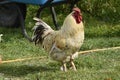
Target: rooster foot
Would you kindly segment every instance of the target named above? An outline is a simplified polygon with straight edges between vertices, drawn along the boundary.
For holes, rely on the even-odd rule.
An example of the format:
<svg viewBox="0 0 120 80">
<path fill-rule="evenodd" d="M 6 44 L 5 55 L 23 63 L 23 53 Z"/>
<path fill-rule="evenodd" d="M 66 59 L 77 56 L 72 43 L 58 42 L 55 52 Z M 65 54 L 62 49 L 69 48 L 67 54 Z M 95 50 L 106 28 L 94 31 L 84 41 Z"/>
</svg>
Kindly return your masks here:
<svg viewBox="0 0 120 80">
<path fill-rule="evenodd" d="M 77 71 L 77 70 L 73 61 L 69 63 L 71 63 L 71 65 L 70 69 L 75 70 L 73 71 Z"/>
<path fill-rule="evenodd" d="M 70 62 L 71 64 L 71 65 L 70 69 L 76 71 L 78 70 L 76 68 L 74 62 Z"/>
<path fill-rule="evenodd" d="M 70 61 L 71 67 L 69 68 L 75 71 L 77 71 L 77 70 L 73 61 L 72 56 L 71 57 Z"/>
<path fill-rule="evenodd" d="M 61 71 L 67 72 L 67 70 L 66 63 L 62 63 L 64 64 L 60 67 Z"/>
</svg>

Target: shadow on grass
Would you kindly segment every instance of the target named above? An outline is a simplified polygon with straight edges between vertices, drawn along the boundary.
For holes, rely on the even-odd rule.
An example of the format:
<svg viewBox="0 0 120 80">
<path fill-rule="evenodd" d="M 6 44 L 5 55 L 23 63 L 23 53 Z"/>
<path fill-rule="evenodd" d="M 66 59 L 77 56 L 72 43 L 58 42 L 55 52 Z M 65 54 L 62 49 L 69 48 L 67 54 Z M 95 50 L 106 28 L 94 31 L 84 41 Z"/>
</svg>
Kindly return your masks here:
<svg viewBox="0 0 120 80">
<path fill-rule="evenodd" d="M 27 65 L 15 66 L 9 66 L 5 65 L 7 66 L 4 65 L 2 66 L 0 66 L 0 73 L 6 76 L 13 76 L 17 77 L 24 76 L 28 74 L 32 74 L 40 72 L 46 72 L 47 70 L 47 72 L 56 70 L 54 68 L 50 68 L 42 66 L 31 66 Z"/>
</svg>

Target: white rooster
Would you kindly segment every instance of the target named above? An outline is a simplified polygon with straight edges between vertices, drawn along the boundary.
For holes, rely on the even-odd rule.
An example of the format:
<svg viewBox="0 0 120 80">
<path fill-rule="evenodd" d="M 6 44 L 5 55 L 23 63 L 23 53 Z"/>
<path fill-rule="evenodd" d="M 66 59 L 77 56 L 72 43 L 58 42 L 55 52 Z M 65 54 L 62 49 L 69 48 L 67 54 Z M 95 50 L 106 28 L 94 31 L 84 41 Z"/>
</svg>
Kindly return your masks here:
<svg viewBox="0 0 120 80">
<path fill-rule="evenodd" d="M 41 20 L 37 18 L 33 18 L 37 21 L 33 29 L 34 29 L 33 36 L 33 42 L 34 40 L 35 44 L 37 44 L 41 45 L 48 53 L 52 59 L 58 61 L 62 63 L 62 65 L 61 70 L 66 71 L 67 71 L 66 64 L 68 62 L 70 63 L 71 67 L 75 72 L 76 70 L 76 69 L 75 65 L 73 61 L 78 55 L 77 50 L 78 52 L 80 48 L 83 43 L 84 39 L 84 28 L 82 20 L 81 12 L 79 8 L 73 8 L 72 12 L 66 17 L 62 26 L 60 30 L 56 31 L 54 31 L 51 27 Z"/>
</svg>

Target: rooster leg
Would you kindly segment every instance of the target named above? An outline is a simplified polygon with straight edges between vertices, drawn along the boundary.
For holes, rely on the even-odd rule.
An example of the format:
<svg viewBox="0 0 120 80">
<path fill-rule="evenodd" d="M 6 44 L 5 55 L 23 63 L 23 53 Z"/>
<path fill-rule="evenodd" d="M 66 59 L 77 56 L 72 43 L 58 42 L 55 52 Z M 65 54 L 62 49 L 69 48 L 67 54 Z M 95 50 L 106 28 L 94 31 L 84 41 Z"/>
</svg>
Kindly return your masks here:
<svg viewBox="0 0 120 80">
<path fill-rule="evenodd" d="M 77 71 L 77 70 L 73 61 L 72 55 L 70 58 L 71 67 L 69 68 L 72 69 L 75 71 Z"/>
<path fill-rule="evenodd" d="M 63 64 L 61 68 L 62 71 L 66 72 L 67 70 L 66 63 L 65 62 L 61 63 Z"/>
</svg>

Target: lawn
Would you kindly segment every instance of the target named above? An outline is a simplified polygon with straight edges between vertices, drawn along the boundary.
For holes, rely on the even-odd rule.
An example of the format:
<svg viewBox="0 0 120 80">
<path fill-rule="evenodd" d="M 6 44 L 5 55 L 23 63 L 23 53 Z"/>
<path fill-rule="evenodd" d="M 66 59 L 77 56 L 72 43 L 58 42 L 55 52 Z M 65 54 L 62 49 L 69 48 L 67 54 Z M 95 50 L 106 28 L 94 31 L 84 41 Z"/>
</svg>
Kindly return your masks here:
<svg viewBox="0 0 120 80">
<path fill-rule="evenodd" d="M 78 59 L 74 60 L 77 68 L 77 72 L 70 70 L 68 72 L 64 72 L 60 71 L 60 63 L 53 61 L 48 58 L 40 59 L 35 59 L 18 62 L 0 64 L 0 80 L 119 80 L 120 78 L 120 49 L 116 49 L 118 50 L 109 50 L 105 51 L 95 52 L 91 54 L 81 55 L 79 55 Z M 86 16 L 86 14 L 83 14 L 84 19 L 85 31 L 85 40 L 83 45 L 80 50 L 81 51 L 89 50 L 93 49 L 120 46 L 120 24 L 114 24 L 108 23 L 89 17 Z M 8 60 L 21 58 L 38 57 L 44 56 L 48 56 L 46 52 L 42 49 L 36 46 L 32 43 L 25 39 L 21 33 L 21 28 L 13 29 L 0 28 L 0 33 L 4 34 L 3 35 L 3 42 L 0 43 L 0 55 L 2 55 L 3 60 Z M 34 22 L 32 19 L 33 16 L 30 16 L 31 12 L 30 14 L 29 12 L 26 20 L 26 24 L 27 30 L 30 36 L 32 35 L 32 31 L 31 30 L 34 24 Z M 44 20 L 52 26 L 53 26 L 52 21 L 50 16 L 46 14 L 44 15 L 48 17 L 43 17 L 43 21 Z M 58 14 L 58 20 L 61 26 L 65 15 L 61 14 Z"/>
</svg>

